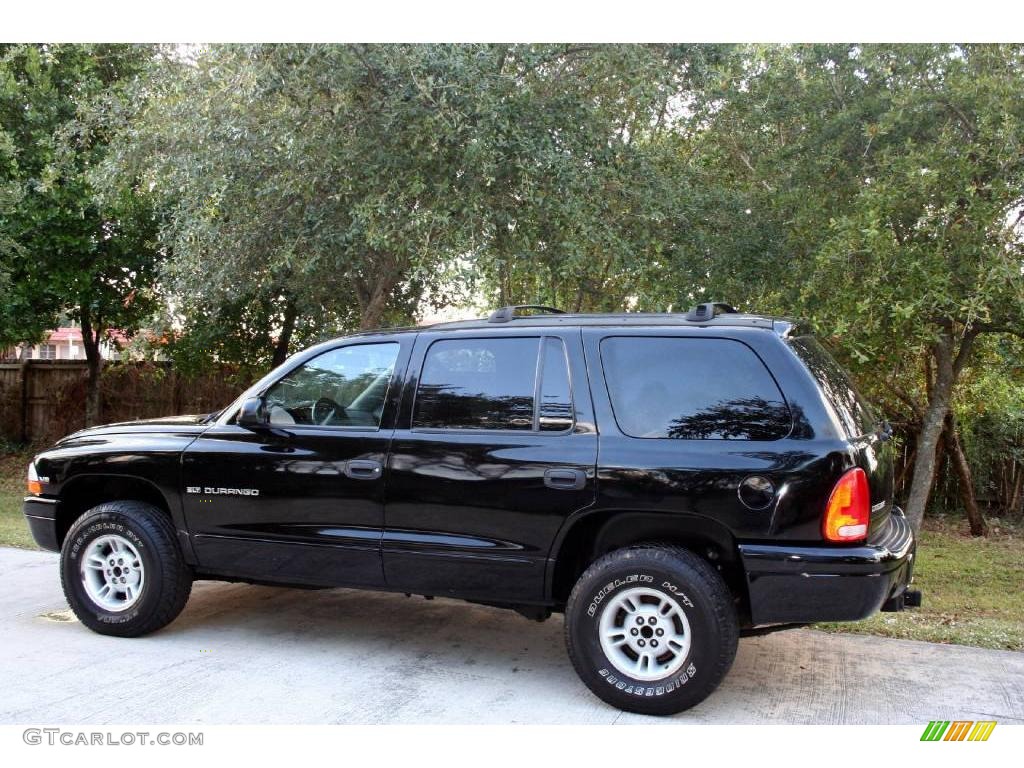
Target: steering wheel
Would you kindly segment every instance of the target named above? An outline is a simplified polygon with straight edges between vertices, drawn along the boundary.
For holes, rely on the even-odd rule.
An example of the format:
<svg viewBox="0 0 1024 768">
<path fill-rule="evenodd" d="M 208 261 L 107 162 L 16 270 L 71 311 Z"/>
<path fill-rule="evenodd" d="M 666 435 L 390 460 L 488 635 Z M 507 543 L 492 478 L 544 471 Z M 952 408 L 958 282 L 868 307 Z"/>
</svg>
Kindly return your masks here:
<svg viewBox="0 0 1024 768">
<path fill-rule="evenodd" d="M 314 423 L 320 425 L 325 425 L 333 418 L 339 414 L 344 412 L 344 408 L 330 398 L 322 397 L 313 404 L 311 411 L 311 417 Z"/>
</svg>

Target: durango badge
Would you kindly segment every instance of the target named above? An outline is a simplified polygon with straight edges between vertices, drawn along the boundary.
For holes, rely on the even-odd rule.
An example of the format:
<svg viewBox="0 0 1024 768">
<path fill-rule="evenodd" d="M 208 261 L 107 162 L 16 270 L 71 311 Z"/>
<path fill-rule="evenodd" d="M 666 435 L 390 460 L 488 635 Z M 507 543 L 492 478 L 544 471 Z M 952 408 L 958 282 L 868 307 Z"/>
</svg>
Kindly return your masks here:
<svg viewBox="0 0 1024 768">
<path fill-rule="evenodd" d="M 215 495 L 231 495 L 255 497 L 259 496 L 259 489 L 239 488 L 208 487 L 188 486 L 185 491 L 190 494 Z"/>
</svg>

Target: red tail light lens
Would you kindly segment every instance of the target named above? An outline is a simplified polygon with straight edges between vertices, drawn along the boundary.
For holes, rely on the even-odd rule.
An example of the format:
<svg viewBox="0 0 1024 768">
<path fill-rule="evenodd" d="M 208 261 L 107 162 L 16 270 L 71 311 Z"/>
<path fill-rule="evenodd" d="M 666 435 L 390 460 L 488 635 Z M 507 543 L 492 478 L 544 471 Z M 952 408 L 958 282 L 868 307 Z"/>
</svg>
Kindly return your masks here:
<svg viewBox="0 0 1024 768">
<path fill-rule="evenodd" d="M 829 498 L 823 522 L 823 534 L 826 540 L 834 542 L 855 542 L 866 538 L 870 516 L 870 495 L 865 472 L 858 467 L 846 472 L 835 485 Z"/>
</svg>

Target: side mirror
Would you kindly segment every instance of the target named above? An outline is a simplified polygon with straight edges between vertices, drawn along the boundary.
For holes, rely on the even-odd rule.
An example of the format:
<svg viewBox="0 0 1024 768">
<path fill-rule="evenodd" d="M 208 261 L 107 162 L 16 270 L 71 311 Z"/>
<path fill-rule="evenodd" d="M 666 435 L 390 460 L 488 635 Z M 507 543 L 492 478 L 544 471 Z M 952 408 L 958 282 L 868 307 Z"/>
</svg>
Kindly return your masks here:
<svg viewBox="0 0 1024 768">
<path fill-rule="evenodd" d="M 246 399 L 243 403 L 236 419 L 236 422 L 239 426 L 250 429 L 255 429 L 264 428 L 269 426 L 269 418 L 267 413 L 265 400 L 261 397 L 252 397 Z"/>
</svg>

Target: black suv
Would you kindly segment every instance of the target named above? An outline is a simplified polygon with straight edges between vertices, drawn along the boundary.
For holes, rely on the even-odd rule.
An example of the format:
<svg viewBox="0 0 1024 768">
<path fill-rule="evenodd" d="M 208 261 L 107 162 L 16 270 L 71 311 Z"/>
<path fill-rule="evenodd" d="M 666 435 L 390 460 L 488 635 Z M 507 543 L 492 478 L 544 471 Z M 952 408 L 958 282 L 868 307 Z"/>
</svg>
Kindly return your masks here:
<svg viewBox="0 0 1024 768">
<path fill-rule="evenodd" d="M 39 545 L 61 553 L 61 578 L 68 601 L 83 624 L 102 634 L 136 636 L 162 628 L 183 610 L 193 579 L 239 580 L 266 584 L 362 588 L 456 598 L 510 608 L 538 621 L 564 611 L 568 653 L 583 682 L 604 701 L 630 711 L 667 715 L 701 702 L 718 685 L 734 660 L 739 632 L 819 621 L 849 621 L 920 602 L 910 584 L 915 542 L 902 512 L 893 505 L 890 436 L 828 353 L 795 321 L 737 313 L 725 304 L 704 304 L 685 314 L 572 315 L 545 308 L 501 308 L 487 319 L 355 335 L 320 344 L 292 357 L 218 414 L 117 424 L 79 431 L 33 459 L 24 511 Z"/>
</svg>

